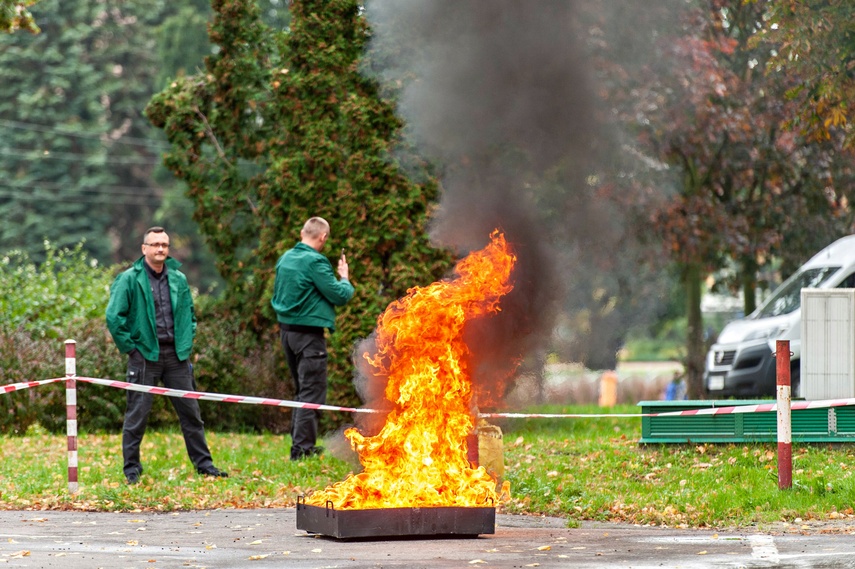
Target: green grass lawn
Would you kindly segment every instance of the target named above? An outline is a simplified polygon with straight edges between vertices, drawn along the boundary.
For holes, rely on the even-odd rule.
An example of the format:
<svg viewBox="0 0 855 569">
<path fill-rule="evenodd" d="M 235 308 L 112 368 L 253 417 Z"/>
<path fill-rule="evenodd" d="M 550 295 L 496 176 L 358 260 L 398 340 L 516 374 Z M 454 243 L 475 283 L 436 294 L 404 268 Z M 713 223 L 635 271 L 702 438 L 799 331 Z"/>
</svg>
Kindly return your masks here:
<svg viewBox="0 0 855 569">
<path fill-rule="evenodd" d="M 855 448 L 844 445 L 795 445 L 793 451 L 793 489 L 778 490 L 776 444 L 732 445 L 639 445 L 641 418 L 587 418 L 514 420 L 502 423 L 505 475 L 511 486 L 511 498 L 498 506 L 500 512 L 565 516 L 571 526 L 585 519 L 689 527 L 730 527 L 769 522 L 853 517 Z M 148 432 L 141 449 L 145 471 L 139 485 L 126 486 L 121 469 L 121 435 L 81 434 L 79 444 L 79 492 L 72 497 L 67 493 L 65 436 L 44 434 L 35 430 L 22 437 L 0 436 L 0 509 L 71 509 L 113 511 L 283 507 L 293 505 L 296 497 L 343 479 L 356 466 L 331 454 L 294 463 L 288 460 L 289 437 L 264 434 L 207 433 L 216 465 L 231 472 L 229 479 L 209 479 L 196 475 L 186 455 L 179 432 Z M 598 407 L 567 406 L 537 409 L 548 413 L 602 413 Z M 614 407 L 613 413 L 638 413 L 636 405 Z"/>
<path fill-rule="evenodd" d="M 726 527 L 768 522 L 852 517 L 855 492 L 855 448 L 843 445 L 795 445 L 793 451 L 793 488 L 784 491 L 778 488 L 776 444 L 676 445 L 639 445 L 641 418 L 534 419 L 505 425 L 505 462 L 513 492 L 512 500 L 504 506 L 506 511 L 523 513 L 536 512 L 567 517 L 571 520 L 602 520 L 690 527 Z M 595 407 L 540 409 L 552 413 L 598 413 L 603 411 Z M 637 413 L 637 406 L 614 408 L 615 413 Z"/>
</svg>

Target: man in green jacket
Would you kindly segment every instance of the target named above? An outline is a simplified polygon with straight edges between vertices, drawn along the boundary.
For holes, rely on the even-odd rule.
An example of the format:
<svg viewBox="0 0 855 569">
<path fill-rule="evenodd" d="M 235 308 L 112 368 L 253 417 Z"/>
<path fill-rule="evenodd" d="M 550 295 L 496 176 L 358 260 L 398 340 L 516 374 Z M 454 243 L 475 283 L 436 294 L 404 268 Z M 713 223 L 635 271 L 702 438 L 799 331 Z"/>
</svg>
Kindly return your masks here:
<svg viewBox="0 0 855 569">
<path fill-rule="evenodd" d="M 191 292 L 186 277 L 179 269 L 181 263 L 169 256 L 169 236 L 162 227 L 152 227 L 145 232 L 142 247 L 143 256 L 117 277 L 112 285 L 106 316 L 107 325 L 119 351 L 128 355 L 127 382 L 154 387 L 159 380 L 169 389 L 196 391 L 190 355 L 196 330 L 196 320 Z M 124 473 L 129 484 L 137 484 L 143 471 L 140 459 L 140 448 L 153 400 L 153 394 L 128 390 L 122 442 Z M 188 454 L 198 474 L 227 478 L 227 473 L 215 467 L 206 440 L 199 405 L 196 399 L 170 397 L 178 416 Z"/>
<path fill-rule="evenodd" d="M 327 388 L 327 355 L 325 329 L 335 330 L 335 306 L 345 305 L 354 294 L 354 288 L 349 281 L 349 270 L 343 251 L 336 268 L 341 280 L 335 277 L 330 261 L 320 253 L 330 236 L 330 227 L 327 221 L 319 217 L 311 217 L 301 229 L 301 241 L 281 256 L 277 263 L 272 305 L 280 325 L 280 337 L 295 387 L 296 401 L 317 404 L 325 404 Z M 291 424 L 292 445 L 290 455 L 292 461 L 321 453 L 323 449 L 317 445 L 319 411 L 313 409 L 294 409 Z"/>
</svg>

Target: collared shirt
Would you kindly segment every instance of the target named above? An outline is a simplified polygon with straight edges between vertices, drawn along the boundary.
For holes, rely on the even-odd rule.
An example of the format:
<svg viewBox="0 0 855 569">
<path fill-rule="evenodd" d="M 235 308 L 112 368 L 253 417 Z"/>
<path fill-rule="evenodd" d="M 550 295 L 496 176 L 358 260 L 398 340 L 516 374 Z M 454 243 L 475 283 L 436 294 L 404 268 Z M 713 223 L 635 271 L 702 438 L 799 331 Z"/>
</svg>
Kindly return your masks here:
<svg viewBox="0 0 855 569">
<path fill-rule="evenodd" d="M 144 263 L 151 287 L 154 302 L 156 327 L 158 342 L 162 344 L 174 344 L 174 321 L 168 279 L 168 269 L 165 264 L 162 270 L 159 274 L 145 262 Z"/>
</svg>

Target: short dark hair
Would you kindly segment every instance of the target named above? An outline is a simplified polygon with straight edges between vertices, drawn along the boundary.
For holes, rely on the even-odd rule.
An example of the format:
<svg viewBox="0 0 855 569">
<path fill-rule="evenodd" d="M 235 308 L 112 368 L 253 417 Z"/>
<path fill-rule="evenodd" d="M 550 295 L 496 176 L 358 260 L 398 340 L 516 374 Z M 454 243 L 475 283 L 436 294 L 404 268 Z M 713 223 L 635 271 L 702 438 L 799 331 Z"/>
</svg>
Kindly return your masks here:
<svg viewBox="0 0 855 569">
<path fill-rule="evenodd" d="M 163 227 L 157 226 L 153 226 L 146 230 L 144 234 L 144 241 L 147 236 L 151 233 L 165 233 L 165 229 Z"/>
</svg>

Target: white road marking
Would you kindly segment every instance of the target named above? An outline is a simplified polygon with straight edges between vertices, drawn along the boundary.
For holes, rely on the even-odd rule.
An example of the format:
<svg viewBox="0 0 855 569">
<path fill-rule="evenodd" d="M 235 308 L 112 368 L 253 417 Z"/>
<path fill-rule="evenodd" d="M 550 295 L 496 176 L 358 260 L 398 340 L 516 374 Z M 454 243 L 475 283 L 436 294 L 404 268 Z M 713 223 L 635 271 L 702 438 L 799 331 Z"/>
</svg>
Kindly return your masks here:
<svg viewBox="0 0 855 569">
<path fill-rule="evenodd" d="M 780 563 L 780 556 L 776 545 L 775 544 L 773 536 L 765 535 L 750 535 L 747 539 L 752 548 L 752 558 L 775 563 Z"/>
</svg>

